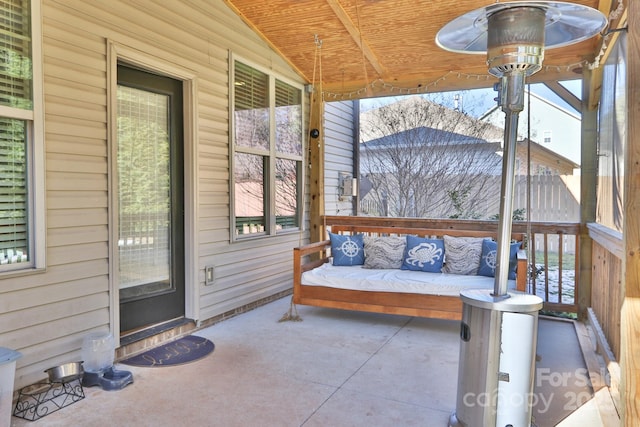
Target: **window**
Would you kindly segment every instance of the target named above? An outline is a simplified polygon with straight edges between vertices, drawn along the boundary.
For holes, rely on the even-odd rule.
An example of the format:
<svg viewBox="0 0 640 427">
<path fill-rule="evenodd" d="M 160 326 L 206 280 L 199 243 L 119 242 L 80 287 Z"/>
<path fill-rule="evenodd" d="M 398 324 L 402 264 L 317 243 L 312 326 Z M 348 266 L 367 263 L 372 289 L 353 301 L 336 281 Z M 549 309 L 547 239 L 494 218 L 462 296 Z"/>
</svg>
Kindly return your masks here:
<svg viewBox="0 0 640 427">
<path fill-rule="evenodd" d="M 543 142 L 548 144 L 552 142 L 552 131 L 550 130 L 545 130 L 543 133 Z"/>
<path fill-rule="evenodd" d="M 40 23 L 38 0 L 0 0 L 0 108 L 0 272 L 11 271 L 44 266 L 44 227 L 44 210 L 41 205 L 44 200 L 42 122 L 40 71 L 40 63 L 32 60 L 40 50 L 39 39 L 40 29 L 31 23 Z"/>
<path fill-rule="evenodd" d="M 233 181 L 232 185 L 233 203 L 232 217 L 235 222 L 235 239 L 249 236 L 274 235 L 284 231 L 299 228 L 302 166 L 302 87 L 290 84 L 274 76 L 236 60 L 233 64 L 233 124 L 232 159 Z"/>
</svg>

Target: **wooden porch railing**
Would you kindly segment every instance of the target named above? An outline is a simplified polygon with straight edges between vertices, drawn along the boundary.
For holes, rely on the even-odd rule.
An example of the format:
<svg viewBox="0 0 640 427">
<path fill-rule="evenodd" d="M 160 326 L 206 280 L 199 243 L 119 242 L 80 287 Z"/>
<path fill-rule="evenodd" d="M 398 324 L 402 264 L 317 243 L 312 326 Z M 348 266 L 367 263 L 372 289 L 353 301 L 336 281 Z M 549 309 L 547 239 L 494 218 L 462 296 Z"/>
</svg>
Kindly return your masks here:
<svg viewBox="0 0 640 427">
<path fill-rule="evenodd" d="M 531 222 L 529 226 L 525 223 L 516 222 L 513 226 L 514 231 L 526 233 L 529 228 L 531 243 L 527 245 L 530 270 L 528 292 L 537 295 L 543 299 L 544 303 L 543 309 L 547 311 L 569 313 L 578 313 L 579 309 L 578 303 L 580 294 L 579 279 L 579 263 L 580 223 L 559 223 Z"/>
<path fill-rule="evenodd" d="M 620 360 L 621 352 L 621 312 L 623 300 L 621 289 L 623 281 L 622 262 L 624 254 L 623 238 L 621 233 L 597 224 L 588 224 L 589 235 L 592 240 L 592 268 L 591 305 L 589 315 L 591 323 L 596 323 L 596 333 L 604 335 L 599 339 L 607 344 L 610 349 L 603 349 L 603 356 L 607 359 Z M 608 350 L 613 354 L 607 355 Z"/>
</svg>

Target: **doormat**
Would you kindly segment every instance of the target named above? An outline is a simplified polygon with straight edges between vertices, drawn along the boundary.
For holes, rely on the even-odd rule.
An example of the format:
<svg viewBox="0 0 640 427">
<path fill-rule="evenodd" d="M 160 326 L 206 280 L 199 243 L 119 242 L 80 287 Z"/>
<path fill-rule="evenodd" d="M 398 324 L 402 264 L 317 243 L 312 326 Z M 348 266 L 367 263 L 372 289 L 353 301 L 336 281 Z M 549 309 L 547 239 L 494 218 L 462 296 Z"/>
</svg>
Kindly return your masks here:
<svg viewBox="0 0 640 427">
<path fill-rule="evenodd" d="M 145 352 L 127 359 L 120 361 L 120 363 L 134 366 L 149 367 L 157 367 L 174 366 L 193 362 L 202 358 L 212 353 L 215 347 L 213 342 L 205 338 L 191 335 L 189 335 L 172 342 L 149 350 Z"/>
</svg>

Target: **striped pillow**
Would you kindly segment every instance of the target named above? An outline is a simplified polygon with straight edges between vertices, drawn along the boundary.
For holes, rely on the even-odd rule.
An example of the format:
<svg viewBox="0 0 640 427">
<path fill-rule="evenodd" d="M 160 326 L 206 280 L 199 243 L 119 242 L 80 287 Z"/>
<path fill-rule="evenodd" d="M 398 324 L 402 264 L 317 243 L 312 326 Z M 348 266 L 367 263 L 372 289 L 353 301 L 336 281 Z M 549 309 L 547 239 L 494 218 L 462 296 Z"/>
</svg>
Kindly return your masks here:
<svg viewBox="0 0 640 427">
<path fill-rule="evenodd" d="M 401 267 L 406 244 L 406 240 L 404 237 L 394 236 L 376 237 L 368 236 L 364 236 L 364 246 L 365 258 L 363 268 L 372 269 L 398 269 Z"/>
<path fill-rule="evenodd" d="M 480 264 L 482 249 L 482 243 L 485 238 L 481 237 L 455 237 L 444 235 L 445 257 L 445 264 L 441 271 L 444 273 L 466 275 L 476 275 L 478 271 Z"/>
</svg>

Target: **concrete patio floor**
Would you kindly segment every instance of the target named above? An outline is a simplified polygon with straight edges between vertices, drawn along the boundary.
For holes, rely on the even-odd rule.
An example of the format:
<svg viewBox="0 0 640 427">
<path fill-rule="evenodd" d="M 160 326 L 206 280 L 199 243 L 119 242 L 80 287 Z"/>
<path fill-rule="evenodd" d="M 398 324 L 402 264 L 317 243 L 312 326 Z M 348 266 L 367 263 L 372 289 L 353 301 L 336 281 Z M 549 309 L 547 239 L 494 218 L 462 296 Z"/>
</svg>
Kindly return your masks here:
<svg viewBox="0 0 640 427">
<path fill-rule="evenodd" d="M 307 427 L 376 426 L 446 426 L 456 403 L 459 338 L 459 322 L 335 310 L 298 306 L 302 322 L 277 322 L 290 307 L 287 297 L 195 332 L 215 342 L 215 352 L 199 361 L 175 367 L 145 368 L 117 364 L 116 368 L 132 371 L 135 382 L 119 391 L 105 391 L 95 387 L 84 387 L 86 398 L 34 422 L 12 417 L 12 426 L 190 426 L 303 426 Z M 603 426 L 597 408 L 589 399 L 592 392 L 572 322 L 540 319 L 534 413 L 537 426 L 589 427 Z"/>
</svg>

